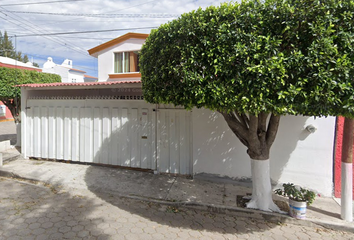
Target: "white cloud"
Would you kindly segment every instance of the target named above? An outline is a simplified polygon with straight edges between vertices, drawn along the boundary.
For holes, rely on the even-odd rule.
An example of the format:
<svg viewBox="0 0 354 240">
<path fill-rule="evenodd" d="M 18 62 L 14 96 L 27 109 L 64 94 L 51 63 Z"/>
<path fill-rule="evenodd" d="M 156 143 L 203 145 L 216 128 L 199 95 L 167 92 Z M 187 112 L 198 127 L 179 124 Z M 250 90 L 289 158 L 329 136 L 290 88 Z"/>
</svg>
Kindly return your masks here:
<svg viewBox="0 0 354 240">
<path fill-rule="evenodd" d="M 138 32 L 149 33 L 149 29 L 82 34 L 50 36 L 30 36 L 24 37 L 20 35 L 66 32 L 89 31 L 113 29 L 121 29 L 141 27 L 156 27 L 173 19 L 159 18 L 102 18 L 83 16 L 72 16 L 37 14 L 11 13 L 6 11 L 20 11 L 54 13 L 83 14 L 151 14 L 155 13 L 176 14 L 180 14 L 194 10 L 200 7 L 204 8 L 211 5 L 219 5 L 223 0 L 145 0 L 131 0 L 133 1 L 121 0 L 117 1 L 111 0 L 88 0 L 42 4 L 3 6 L 4 5 L 14 3 L 14 1 L 3 0 L 0 6 L 0 32 L 7 31 L 10 36 L 16 35 L 16 45 L 17 51 L 21 51 L 26 54 L 36 62 L 42 65 L 48 56 L 52 57 L 55 62 L 60 64 L 66 58 L 72 59 L 75 68 L 84 70 L 91 75 L 97 76 L 97 60 L 87 54 L 87 50 L 98 45 L 131 31 Z M 45 0 L 23 0 L 15 3 L 41 2 Z"/>
</svg>

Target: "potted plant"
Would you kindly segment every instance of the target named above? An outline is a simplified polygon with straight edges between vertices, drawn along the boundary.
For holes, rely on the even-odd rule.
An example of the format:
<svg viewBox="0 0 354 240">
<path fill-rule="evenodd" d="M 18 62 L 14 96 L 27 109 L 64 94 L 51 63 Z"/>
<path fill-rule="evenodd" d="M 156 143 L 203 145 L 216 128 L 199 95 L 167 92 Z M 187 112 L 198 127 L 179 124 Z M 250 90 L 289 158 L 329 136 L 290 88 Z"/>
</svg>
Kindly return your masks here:
<svg viewBox="0 0 354 240">
<path fill-rule="evenodd" d="M 292 183 L 285 183 L 287 184 L 283 184 L 283 189 L 276 189 L 275 192 L 276 194 L 290 198 L 289 199 L 289 205 L 290 211 L 289 209 L 290 216 L 291 216 L 298 219 L 302 219 L 306 218 L 306 212 L 307 206 L 308 206 L 313 203 L 314 200 L 316 195 L 313 191 L 297 186 Z"/>
</svg>

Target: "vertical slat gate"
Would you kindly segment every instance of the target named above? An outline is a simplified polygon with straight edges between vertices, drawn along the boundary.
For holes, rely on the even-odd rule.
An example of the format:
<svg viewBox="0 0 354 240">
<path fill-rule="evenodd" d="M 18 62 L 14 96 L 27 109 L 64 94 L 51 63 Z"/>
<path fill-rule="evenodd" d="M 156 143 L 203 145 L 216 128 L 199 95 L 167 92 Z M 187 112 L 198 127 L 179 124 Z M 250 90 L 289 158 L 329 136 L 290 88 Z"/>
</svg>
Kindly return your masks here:
<svg viewBox="0 0 354 240">
<path fill-rule="evenodd" d="M 44 158 L 48 158 L 48 108 L 43 106 L 41 108 L 41 140 L 40 138 L 41 144 L 41 157 Z"/>
<path fill-rule="evenodd" d="M 111 130 L 111 160 L 110 164 L 115 165 L 120 165 L 119 156 L 119 148 L 118 139 L 119 139 L 118 135 L 120 127 L 120 121 L 118 108 L 114 108 L 113 107 L 112 112 L 111 125 L 112 123 Z"/>
<path fill-rule="evenodd" d="M 49 117 L 48 126 L 48 158 L 53 159 L 57 158 L 56 157 L 56 136 L 55 132 L 56 134 L 55 128 L 56 130 L 56 111 L 55 107 L 51 106 L 50 105 L 48 112 L 48 119 Z"/>
<path fill-rule="evenodd" d="M 63 159 L 66 160 L 72 160 L 71 153 L 72 142 L 71 129 L 71 108 L 67 107 L 65 107 L 64 110 L 64 121 L 63 130 L 64 128 L 63 134 L 64 132 L 63 139 Z"/>
<path fill-rule="evenodd" d="M 71 157 L 73 161 L 79 161 L 79 120 L 79 111 L 77 107 L 73 107 L 72 110 L 72 118 L 71 127 L 72 125 L 71 132 L 71 140 L 72 138 L 71 147 Z"/>
<path fill-rule="evenodd" d="M 184 175 L 192 174 L 191 163 L 192 158 L 190 148 L 191 141 L 190 132 L 190 123 L 191 125 L 190 112 L 178 109 L 158 109 L 158 127 L 157 134 L 158 147 L 157 154 L 158 168 L 160 172 L 179 174 L 186 174 Z"/>
<path fill-rule="evenodd" d="M 117 102 L 101 100 L 94 101 L 80 100 L 68 100 L 58 99 L 56 100 L 28 100 L 26 112 L 26 152 L 27 156 L 39 158 L 86 162 L 90 162 L 125 166 L 137 168 L 152 169 L 156 169 L 156 159 L 157 155 L 156 148 L 156 113 L 153 109 L 153 105 L 150 105 L 141 101 L 136 101 L 132 103 L 128 101 L 116 107 Z M 166 165 L 166 172 L 170 171 L 169 162 Z M 166 144 L 169 144 L 168 136 L 166 134 Z M 169 114 L 166 119 L 168 123 Z M 167 155 L 168 162 L 170 157 Z"/>
</svg>

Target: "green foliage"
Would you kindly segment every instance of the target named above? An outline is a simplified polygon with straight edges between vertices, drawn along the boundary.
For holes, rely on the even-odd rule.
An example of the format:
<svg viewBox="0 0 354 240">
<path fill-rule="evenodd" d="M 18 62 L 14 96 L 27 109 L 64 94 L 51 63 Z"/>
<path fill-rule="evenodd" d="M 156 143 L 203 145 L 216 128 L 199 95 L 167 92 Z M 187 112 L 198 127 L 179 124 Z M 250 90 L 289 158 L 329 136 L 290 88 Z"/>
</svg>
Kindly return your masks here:
<svg viewBox="0 0 354 240">
<path fill-rule="evenodd" d="M 232 111 L 257 115 L 261 112 L 271 112 L 275 114 L 284 114 L 320 116 L 336 115 L 354 116 L 354 91 L 353 87 L 354 65 L 354 1 L 350 0 L 343 1 L 337 0 L 320 1 L 298 0 L 267 0 L 263 1 L 245 0 L 240 3 L 224 4 L 218 7 L 213 6 L 204 10 L 200 9 L 183 15 L 179 18 L 161 26 L 157 30 L 153 30 L 143 46 L 140 61 L 140 69 L 142 76 L 144 96 L 147 101 L 154 103 L 172 103 L 183 106 L 189 109 L 196 106 L 222 111 Z"/>
<path fill-rule="evenodd" d="M 0 56 L 8 57 L 11 58 L 15 59 L 16 57 L 15 49 L 10 38 L 8 36 L 7 32 L 5 31 L 3 36 L 1 32 L 0 33 Z"/>
<path fill-rule="evenodd" d="M 16 50 L 14 46 L 13 45 L 12 39 L 8 37 L 8 35 L 6 31 L 5 31 L 3 36 L 0 30 L 0 56 L 2 56 L 14 59 L 25 63 L 29 62 L 28 56 L 25 54 L 24 56 L 21 51 L 16 52 Z M 40 66 L 36 63 L 33 63 L 33 66 L 38 67 Z"/>
<path fill-rule="evenodd" d="M 16 87 L 16 85 L 36 83 L 46 83 L 61 82 L 61 79 L 59 75 L 46 73 L 39 73 L 41 72 L 27 70 L 10 68 L 0 67 L 0 99 L 10 110 L 16 122 L 20 122 L 20 103 L 21 91 L 19 87 Z"/>
<path fill-rule="evenodd" d="M 20 88 L 15 86 L 15 85 L 35 83 L 47 83 L 60 82 L 61 80 L 60 76 L 55 74 L 42 73 L 35 71 L 26 70 L 10 68 L 0 67 L 0 98 L 12 98 L 20 96 Z"/>
<path fill-rule="evenodd" d="M 282 196 L 288 197 L 293 200 L 301 202 L 307 202 L 308 205 L 311 205 L 315 199 L 316 195 L 313 191 L 308 190 L 298 186 L 296 186 L 292 183 L 286 183 L 288 184 L 283 184 L 283 188 L 285 189 L 277 189 L 276 188 L 275 193 Z"/>
</svg>

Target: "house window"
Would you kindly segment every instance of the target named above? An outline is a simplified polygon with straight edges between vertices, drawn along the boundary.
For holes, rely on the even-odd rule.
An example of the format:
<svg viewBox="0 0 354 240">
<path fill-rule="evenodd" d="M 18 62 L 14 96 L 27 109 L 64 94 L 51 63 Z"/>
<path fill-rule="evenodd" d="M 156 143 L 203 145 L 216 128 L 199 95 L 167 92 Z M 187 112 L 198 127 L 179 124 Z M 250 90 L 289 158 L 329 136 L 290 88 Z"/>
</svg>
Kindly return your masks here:
<svg viewBox="0 0 354 240">
<path fill-rule="evenodd" d="M 137 51 L 134 51 L 130 52 L 119 52 L 114 54 L 114 73 L 124 73 L 135 72 L 139 72 L 139 65 L 138 67 L 139 59 L 139 52 Z"/>
</svg>

